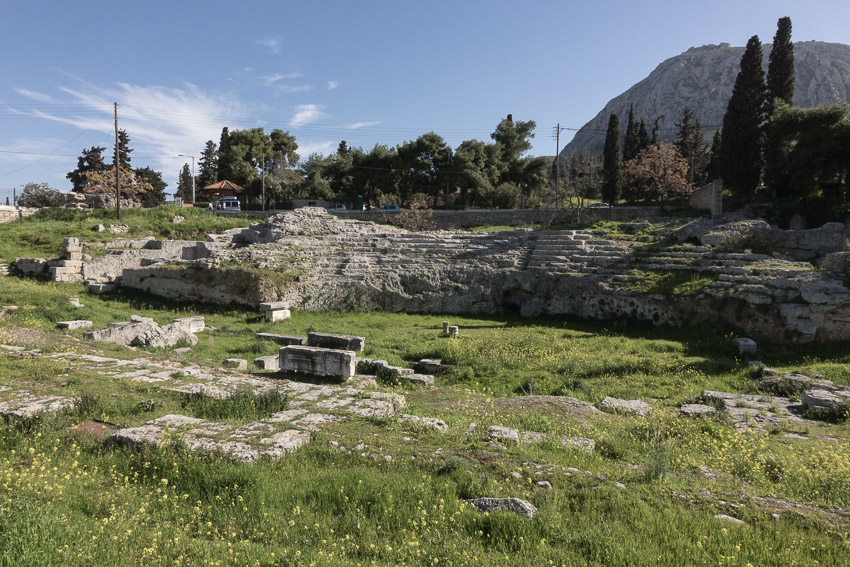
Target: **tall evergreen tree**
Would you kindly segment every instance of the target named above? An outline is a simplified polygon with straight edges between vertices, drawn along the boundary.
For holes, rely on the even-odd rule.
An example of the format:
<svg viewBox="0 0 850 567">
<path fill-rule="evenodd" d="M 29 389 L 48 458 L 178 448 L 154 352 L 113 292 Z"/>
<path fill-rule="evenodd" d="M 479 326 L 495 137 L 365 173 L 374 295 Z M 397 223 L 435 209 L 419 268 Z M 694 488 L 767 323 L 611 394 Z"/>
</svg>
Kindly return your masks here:
<svg viewBox="0 0 850 567">
<path fill-rule="evenodd" d="M 133 150 L 129 146 L 129 137 L 125 130 L 119 130 L 118 135 L 118 157 L 120 166 L 130 169 L 130 165 L 131 159 L 129 155 Z M 115 153 L 113 153 L 112 165 L 114 168 L 115 162 Z"/>
<path fill-rule="evenodd" d="M 652 135 L 650 141 L 650 145 L 657 146 L 659 145 L 659 137 L 660 125 L 661 121 L 665 118 L 665 115 L 662 115 L 655 118 L 654 125 L 652 131 Z"/>
<path fill-rule="evenodd" d="M 682 113 L 681 121 L 676 123 L 677 130 L 677 136 L 674 146 L 678 149 L 680 154 L 688 163 L 687 182 L 701 184 L 705 181 L 705 172 L 708 160 L 708 150 L 704 141 L 699 120 L 694 121 L 693 111 L 686 106 Z"/>
<path fill-rule="evenodd" d="M 601 191 L 603 200 L 612 205 L 616 202 L 619 196 L 621 173 L 620 139 L 619 120 L 616 113 L 612 113 L 609 118 L 609 122 L 605 142 L 603 154 L 603 183 Z"/>
<path fill-rule="evenodd" d="M 758 36 L 754 36 L 748 41 L 723 121 L 721 145 L 719 153 L 723 182 L 732 189 L 734 195 L 745 201 L 750 200 L 759 184 L 763 167 L 763 128 L 765 120 L 765 90 L 764 73 L 762 67 L 762 48 Z"/>
<path fill-rule="evenodd" d="M 637 153 L 643 150 L 648 148 L 650 144 L 650 140 L 646 124 L 644 119 L 640 119 L 638 123 L 637 129 L 638 133 L 638 140 Z"/>
<path fill-rule="evenodd" d="M 185 203 L 189 203 L 193 202 L 192 199 L 193 187 L 191 171 L 188 163 L 185 163 L 179 175 L 176 196 L 181 197 Z"/>
<path fill-rule="evenodd" d="M 633 104 L 630 104 L 629 114 L 626 129 L 623 147 L 623 162 L 628 161 L 634 158 L 640 151 L 639 128 L 639 124 L 635 121 Z"/>
<path fill-rule="evenodd" d="M 201 153 L 199 161 L 198 184 L 201 188 L 214 183 L 218 181 L 218 152 L 215 144 L 212 140 L 208 140 L 203 151 Z"/>
<path fill-rule="evenodd" d="M 220 141 L 218 146 L 217 175 L 218 180 L 230 180 L 233 176 L 233 171 L 232 164 L 234 158 L 231 153 L 230 135 L 228 127 L 224 126 L 220 136 Z"/>
<path fill-rule="evenodd" d="M 769 58 L 766 90 L 768 119 L 772 120 L 776 103 L 779 99 L 789 106 L 793 103 L 794 87 L 794 48 L 791 39 L 791 20 L 787 16 L 778 20 L 777 31 L 773 39 L 773 44 Z M 782 145 L 771 121 L 766 125 L 765 160 L 765 184 L 774 195 L 783 196 L 788 194 L 790 175 L 786 166 L 786 150 Z"/>
</svg>

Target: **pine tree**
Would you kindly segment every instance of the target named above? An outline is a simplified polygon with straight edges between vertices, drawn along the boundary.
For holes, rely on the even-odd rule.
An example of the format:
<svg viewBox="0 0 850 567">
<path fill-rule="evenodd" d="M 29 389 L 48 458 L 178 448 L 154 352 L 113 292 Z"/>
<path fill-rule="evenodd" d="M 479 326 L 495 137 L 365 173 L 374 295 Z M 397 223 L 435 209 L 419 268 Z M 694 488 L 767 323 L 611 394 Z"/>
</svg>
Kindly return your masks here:
<svg viewBox="0 0 850 567">
<path fill-rule="evenodd" d="M 634 110 L 633 103 L 630 107 L 623 147 L 623 162 L 628 161 L 634 158 L 640 150 L 639 146 L 640 142 L 639 137 L 639 125 L 634 119 Z"/>
<path fill-rule="evenodd" d="M 601 191 L 603 200 L 612 205 L 618 200 L 620 187 L 620 180 L 621 176 L 620 169 L 621 158 L 620 153 L 620 139 L 619 120 L 616 112 L 610 115 L 603 153 L 603 183 Z"/>
<path fill-rule="evenodd" d="M 208 140 L 203 151 L 201 153 L 199 161 L 198 185 L 202 188 L 212 184 L 218 181 L 218 154 L 215 143 L 211 140 Z"/>
<path fill-rule="evenodd" d="M 82 154 L 78 159 L 78 167 L 73 171 L 68 173 L 65 177 L 73 183 L 73 192 L 82 192 L 86 184 L 86 178 L 85 174 L 91 172 L 100 172 L 106 170 L 107 166 L 102 155 L 106 148 L 98 146 L 94 146 L 83 150 Z"/>
<path fill-rule="evenodd" d="M 129 148 L 130 139 L 125 130 L 119 130 L 118 135 L 118 157 L 120 166 L 131 169 L 130 165 L 131 159 L 129 155 L 134 149 Z M 115 163 L 115 153 L 113 153 L 112 167 L 114 167 Z"/>
<path fill-rule="evenodd" d="M 721 145 L 719 154 L 722 176 L 725 184 L 732 189 L 733 195 L 747 202 L 751 199 L 760 182 L 763 166 L 763 127 L 765 120 L 765 92 L 764 73 L 762 69 L 762 49 L 758 36 L 753 36 L 748 42 L 740 64 L 740 71 L 736 79 L 723 121 Z"/>
<path fill-rule="evenodd" d="M 793 104 L 794 86 L 794 48 L 791 39 L 791 20 L 787 16 L 778 20 L 777 31 L 773 39 L 773 44 L 769 59 L 767 78 L 767 110 L 768 118 L 772 119 L 777 99 L 788 105 Z M 767 186 L 774 195 L 783 196 L 788 195 L 789 179 L 789 173 L 785 164 L 786 153 L 771 122 L 767 122 L 766 131 L 765 160 L 765 182 Z"/>
</svg>

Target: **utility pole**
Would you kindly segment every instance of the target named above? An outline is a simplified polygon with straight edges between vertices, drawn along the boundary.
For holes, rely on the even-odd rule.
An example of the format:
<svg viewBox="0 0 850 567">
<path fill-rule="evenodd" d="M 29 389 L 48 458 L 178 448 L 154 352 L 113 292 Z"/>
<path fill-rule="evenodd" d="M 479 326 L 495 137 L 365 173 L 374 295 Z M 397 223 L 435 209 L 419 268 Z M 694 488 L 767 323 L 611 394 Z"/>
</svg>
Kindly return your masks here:
<svg viewBox="0 0 850 567">
<path fill-rule="evenodd" d="M 120 193 L 119 172 L 119 149 L 118 140 L 119 142 L 118 126 L 117 101 L 114 104 L 114 118 L 115 140 L 115 186 L 116 194 L 117 216 L 117 220 L 121 219 Z"/>
<path fill-rule="evenodd" d="M 265 185 L 264 181 L 265 177 L 265 171 L 264 164 L 265 166 L 264 155 L 264 151 L 261 151 L 261 170 L 262 190 L 262 194 L 261 211 L 265 211 Z"/>
<path fill-rule="evenodd" d="M 560 131 L 567 129 L 568 128 L 561 128 L 559 122 L 554 129 L 556 144 L 555 160 L 554 164 L 555 172 L 555 192 L 556 208 L 559 204 L 560 192 L 559 178 L 560 168 L 559 145 L 559 139 Z"/>
</svg>

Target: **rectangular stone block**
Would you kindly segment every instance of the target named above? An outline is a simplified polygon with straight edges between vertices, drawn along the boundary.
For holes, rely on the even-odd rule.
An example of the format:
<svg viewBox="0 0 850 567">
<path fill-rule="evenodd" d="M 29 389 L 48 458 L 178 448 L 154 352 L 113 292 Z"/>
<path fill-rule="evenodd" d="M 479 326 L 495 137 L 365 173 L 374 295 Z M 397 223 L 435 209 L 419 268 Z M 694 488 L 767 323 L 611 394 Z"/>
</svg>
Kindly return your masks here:
<svg viewBox="0 0 850 567">
<path fill-rule="evenodd" d="M 65 260 L 69 261 L 82 262 L 82 252 L 74 251 L 67 251 L 62 254 L 62 256 Z"/>
<path fill-rule="evenodd" d="M 63 321 L 57 322 L 57 328 L 73 330 L 77 329 L 86 328 L 93 326 L 93 322 L 88 320 L 74 320 L 70 321 Z"/>
<path fill-rule="evenodd" d="M 74 237 L 66 237 L 63 241 L 63 250 L 66 250 L 72 247 L 81 247 L 80 242 L 78 238 Z"/>
<path fill-rule="evenodd" d="M 355 364 L 356 356 L 353 351 L 329 349 L 325 348 L 306 346 L 291 345 L 280 348 L 279 359 L 280 371 L 304 372 L 314 374 L 320 374 L 343 377 L 347 379 L 355 374 Z"/>
<path fill-rule="evenodd" d="M 307 341 L 307 337 L 270 333 L 261 332 L 255 333 L 255 337 L 259 339 L 271 340 L 282 346 L 295 345 L 306 345 Z"/>
<path fill-rule="evenodd" d="M 265 311 L 265 320 L 268 322 L 273 322 L 287 319 L 291 317 L 291 312 L 287 309 L 280 310 L 269 310 Z"/>
<path fill-rule="evenodd" d="M 339 334 L 319 333 L 312 332 L 308 334 L 307 345 L 312 346 L 333 349 L 351 350 L 361 352 L 363 351 L 365 344 L 365 337 Z"/>
<path fill-rule="evenodd" d="M 205 328 L 205 324 L 204 317 L 200 316 L 191 316 L 189 317 L 177 318 L 172 321 L 175 324 L 183 325 L 190 333 L 197 333 L 203 331 Z"/>
<path fill-rule="evenodd" d="M 261 311 L 282 310 L 289 309 L 289 302 L 278 301 L 280 302 L 267 302 L 261 303 L 259 307 Z"/>
<path fill-rule="evenodd" d="M 78 272 L 82 267 L 82 261 L 78 260 L 78 261 L 68 259 L 63 260 L 59 260 L 58 267 L 63 267 L 76 269 Z"/>
<path fill-rule="evenodd" d="M 268 356 L 258 357 L 254 359 L 254 366 L 259 369 L 265 370 L 278 371 L 280 367 L 279 362 L 279 355 L 270 355 Z"/>
<path fill-rule="evenodd" d="M 97 294 L 102 294 L 114 292 L 116 288 L 116 284 L 109 284 L 99 283 L 97 284 L 89 284 L 87 288 L 90 293 Z"/>
</svg>

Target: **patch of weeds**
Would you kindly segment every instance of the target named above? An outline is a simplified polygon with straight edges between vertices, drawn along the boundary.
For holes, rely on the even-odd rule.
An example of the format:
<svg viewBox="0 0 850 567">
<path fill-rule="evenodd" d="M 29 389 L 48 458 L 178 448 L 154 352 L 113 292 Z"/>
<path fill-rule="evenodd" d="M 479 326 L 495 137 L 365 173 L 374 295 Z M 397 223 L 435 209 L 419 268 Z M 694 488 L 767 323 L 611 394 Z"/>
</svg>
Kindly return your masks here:
<svg viewBox="0 0 850 567">
<path fill-rule="evenodd" d="M 99 396 L 86 392 L 84 392 L 74 400 L 73 413 L 76 417 L 81 419 L 93 417 L 100 408 L 101 403 Z"/>
<path fill-rule="evenodd" d="M 286 409 L 288 405 L 288 398 L 286 394 L 275 389 L 257 393 L 245 390 L 238 391 L 228 398 L 219 399 L 201 395 L 194 395 L 186 396 L 181 404 L 182 407 L 191 409 L 195 417 L 212 420 L 241 419 L 261 419 Z"/>
<path fill-rule="evenodd" d="M 644 471 L 644 477 L 647 482 L 652 482 L 658 480 L 663 480 L 670 471 L 672 465 L 673 443 L 669 440 L 651 443 L 648 448 L 646 467 Z"/>
<path fill-rule="evenodd" d="M 162 401 L 150 399 L 148 400 L 143 400 L 134 405 L 132 411 L 133 415 L 138 415 L 143 413 L 147 413 L 155 411 L 160 408 L 164 405 Z"/>
</svg>

